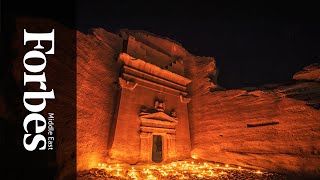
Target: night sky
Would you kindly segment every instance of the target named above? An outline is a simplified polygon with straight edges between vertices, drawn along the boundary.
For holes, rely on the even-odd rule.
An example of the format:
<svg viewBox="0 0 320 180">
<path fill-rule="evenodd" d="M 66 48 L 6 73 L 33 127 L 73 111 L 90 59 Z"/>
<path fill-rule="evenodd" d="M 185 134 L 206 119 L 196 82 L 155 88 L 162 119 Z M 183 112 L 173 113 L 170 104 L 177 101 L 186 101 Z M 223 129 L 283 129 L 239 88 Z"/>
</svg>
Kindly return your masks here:
<svg viewBox="0 0 320 180">
<path fill-rule="evenodd" d="M 309 4 L 267 4 L 262 2 L 229 4 L 216 3 L 210 4 L 195 2 L 177 3 L 160 1 L 153 4 L 147 2 L 139 4 L 132 0 L 131 3 L 107 3 L 81 3 L 77 4 L 77 19 L 78 29 L 85 32 L 94 27 L 101 27 L 111 32 L 115 32 L 122 28 L 127 28 L 133 30 L 145 30 L 164 37 L 168 37 L 180 43 L 191 53 L 200 56 L 211 56 L 215 58 L 219 72 L 218 84 L 229 89 L 268 84 L 289 82 L 295 72 L 312 63 L 320 62 L 320 26 L 315 5 Z"/>
</svg>

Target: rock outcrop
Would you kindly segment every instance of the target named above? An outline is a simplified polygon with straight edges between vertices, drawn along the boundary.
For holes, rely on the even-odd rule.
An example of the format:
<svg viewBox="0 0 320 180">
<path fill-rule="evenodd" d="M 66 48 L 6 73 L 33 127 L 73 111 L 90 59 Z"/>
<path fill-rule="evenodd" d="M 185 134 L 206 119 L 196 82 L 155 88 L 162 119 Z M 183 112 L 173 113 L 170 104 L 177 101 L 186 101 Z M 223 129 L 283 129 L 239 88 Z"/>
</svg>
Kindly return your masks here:
<svg viewBox="0 0 320 180">
<path fill-rule="evenodd" d="M 320 65 L 319 63 L 315 63 L 313 64 L 312 64 L 308 66 L 303 68 L 303 70 L 298 72 L 295 75 L 294 73 L 293 79 L 298 80 L 307 80 L 316 81 L 320 81 Z"/>
<path fill-rule="evenodd" d="M 146 33 L 137 31 L 135 41 L 143 43 L 149 47 L 137 46 L 137 52 L 130 52 L 136 54 L 137 58 L 158 60 L 157 57 L 162 57 L 170 61 L 170 57 L 176 57 L 182 60 L 186 77 L 192 80 L 189 86 L 189 91 L 192 100 L 188 106 L 189 110 L 190 126 L 193 157 L 203 159 L 262 169 L 270 171 L 289 173 L 296 172 L 314 174 L 319 174 L 320 158 L 320 118 L 319 104 L 320 90 L 319 82 L 294 82 L 290 84 L 267 86 L 255 88 L 247 88 L 236 90 L 224 90 L 216 84 L 216 67 L 215 60 L 211 57 L 201 57 L 190 54 L 180 45 L 172 41 Z M 115 61 L 122 48 L 120 36 L 96 28 L 91 35 L 78 34 L 78 123 L 78 139 L 77 146 L 78 170 L 85 169 L 93 166 L 99 162 L 108 161 L 108 149 L 107 140 L 112 138 L 112 124 L 117 90 L 112 86 L 117 80 L 118 70 Z M 318 71 L 313 68 L 309 80 L 314 79 L 314 72 Z M 295 80 L 299 76 L 295 75 Z"/>
<path fill-rule="evenodd" d="M 116 84 L 117 84 L 119 69 L 116 62 L 117 56 L 121 51 L 122 45 L 122 41 L 120 37 L 114 34 L 108 32 L 102 29 L 96 29 L 90 34 L 77 33 L 77 169 L 80 170 L 96 167 L 97 164 L 101 162 L 107 162 L 108 158 L 109 147 L 108 143 L 113 130 L 112 125 L 117 100 L 118 90 Z"/>
<path fill-rule="evenodd" d="M 303 82 L 297 81 L 284 85 L 275 85 L 256 88 L 247 88 L 236 90 L 230 90 L 211 92 L 206 91 L 199 88 L 194 88 L 195 90 L 191 109 L 192 115 L 192 120 L 191 129 L 193 156 L 197 158 L 222 162 L 272 171 L 292 174 L 297 173 L 301 175 L 305 174 L 319 176 L 320 172 L 320 113 L 319 109 L 320 99 L 320 82 Z"/>
</svg>

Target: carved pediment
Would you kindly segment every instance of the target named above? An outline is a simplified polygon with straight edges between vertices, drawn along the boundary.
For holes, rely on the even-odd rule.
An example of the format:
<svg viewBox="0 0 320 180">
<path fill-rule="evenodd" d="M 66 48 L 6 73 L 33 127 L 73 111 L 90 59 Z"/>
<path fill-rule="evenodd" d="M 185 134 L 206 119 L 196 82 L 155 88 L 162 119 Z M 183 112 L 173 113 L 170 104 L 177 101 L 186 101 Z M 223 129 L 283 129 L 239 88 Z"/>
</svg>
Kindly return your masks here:
<svg viewBox="0 0 320 180">
<path fill-rule="evenodd" d="M 175 126 L 177 125 L 178 121 L 176 117 L 176 113 L 174 109 L 168 114 L 165 111 L 165 103 L 160 101 L 155 101 L 155 105 L 154 108 L 148 108 L 144 106 L 141 107 L 141 109 L 139 117 L 141 122 L 140 127 L 141 131 L 144 132 L 152 132 L 165 133 L 163 132 L 171 133 L 175 133 Z"/>
<path fill-rule="evenodd" d="M 140 118 L 157 120 L 163 121 L 176 122 L 177 124 L 178 120 L 176 120 L 176 118 L 170 116 L 163 112 L 157 112 L 153 113 L 149 113 L 141 114 Z"/>
<path fill-rule="evenodd" d="M 168 119 L 168 121 L 172 121 L 175 122 L 177 115 L 176 111 L 173 109 L 168 113 L 165 112 L 165 103 L 161 101 L 156 100 L 154 108 L 148 108 L 144 106 L 141 107 L 139 116 L 141 117 L 147 115 L 153 114 L 152 116 L 160 118 L 159 120 L 164 120 Z M 150 118 L 148 115 L 149 119 L 151 119 L 153 118 Z"/>
<path fill-rule="evenodd" d="M 178 122 L 176 118 L 170 116 L 163 112 L 154 112 L 156 113 L 152 113 L 143 115 L 140 116 L 141 124 L 141 126 L 140 127 L 143 132 L 145 129 L 146 128 L 150 129 L 151 128 L 156 129 L 158 133 L 159 131 L 158 130 L 172 132 L 170 131 L 174 130 Z"/>
</svg>

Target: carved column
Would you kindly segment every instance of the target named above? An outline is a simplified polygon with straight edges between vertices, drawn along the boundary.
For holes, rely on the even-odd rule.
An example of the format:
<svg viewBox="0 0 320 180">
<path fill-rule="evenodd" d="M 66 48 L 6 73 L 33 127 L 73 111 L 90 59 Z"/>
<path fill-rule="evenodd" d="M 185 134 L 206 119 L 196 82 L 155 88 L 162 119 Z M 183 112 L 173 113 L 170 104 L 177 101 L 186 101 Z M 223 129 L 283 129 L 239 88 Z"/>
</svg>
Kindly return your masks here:
<svg viewBox="0 0 320 180">
<path fill-rule="evenodd" d="M 173 160 L 176 156 L 176 138 L 174 134 L 167 134 L 168 150 L 168 158 L 169 160 Z"/>
<path fill-rule="evenodd" d="M 163 135 L 162 136 L 162 147 L 163 145 L 162 150 L 162 161 L 164 162 L 168 160 L 168 141 L 167 134 Z"/>
<path fill-rule="evenodd" d="M 141 131 L 140 138 L 141 142 L 140 149 L 140 161 L 143 162 L 150 162 L 152 161 L 151 156 L 152 158 L 152 133 L 142 132 Z"/>
</svg>

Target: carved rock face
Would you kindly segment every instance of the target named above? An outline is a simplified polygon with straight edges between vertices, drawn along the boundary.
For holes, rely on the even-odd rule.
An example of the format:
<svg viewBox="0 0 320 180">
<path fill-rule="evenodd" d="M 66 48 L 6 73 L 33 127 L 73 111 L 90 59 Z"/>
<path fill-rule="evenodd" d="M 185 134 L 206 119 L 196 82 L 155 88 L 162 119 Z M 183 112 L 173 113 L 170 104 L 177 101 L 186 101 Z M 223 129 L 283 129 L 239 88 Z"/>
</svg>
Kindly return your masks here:
<svg viewBox="0 0 320 180">
<path fill-rule="evenodd" d="M 243 166 L 249 165 L 275 171 L 292 171 L 296 172 L 313 171 L 320 167 L 319 160 L 320 153 L 319 110 L 312 108 L 310 104 L 317 105 L 320 90 L 318 82 L 308 82 L 295 87 L 291 86 L 274 88 L 275 89 L 249 92 L 242 90 L 233 90 L 212 92 L 208 91 L 215 86 L 207 76 L 215 70 L 215 61 L 211 58 L 195 56 L 183 51 L 179 46 L 175 53 L 179 53 L 184 63 L 186 77 L 192 80 L 190 87 L 191 100 L 183 96 L 179 97 L 182 103 L 188 103 L 188 113 L 190 120 L 190 124 L 192 143 L 192 153 L 203 159 L 216 161 Z M 115 107 L 114 98 L 118 95 L 110 85 L 117 81 L 119 72 L 112 63 L 120 51 L 122 42 L 113 34 L 100 29 L 94 31 L 93 35 L 78 34 L 78 68 L 79 76 L 77 80 L 77 107 L 78 111 L 77 116 L 77 155 L 78 169 L 84 169 L 97 162 L 107 161 L 109 148 L 105 142 L 112 136 L 112 132 L 109 133 Z M 165 103 L 155 102 L 154 107 L 152 103 L 147 107 L 141 107 L 141 114 L 165 112 Z M 173 43 L 162 39 L 143 35 L 143 39 L 163 46 L 162 51 L 169 52 Z M 161 52 L 152 48 L 152 56 L 160 58 Z M 149 56 L 140 50 L 135 52 L 143 58 Z M 170 117 L 176 117 L 177 113 L 171 112 Z M 308 72 L 317 72 L 308 68 Z M 177 133 L 182 136 L 188 133 Z M 176 126 L 182 125 L 181 120 Z M 255 127 L 247 127 L 249 126 L 253 123 Z M 276 124 L 269 124 L 272 122 L 279 122 Z M 184 125 L 183 129 L 190 129 Z M 93 88 L 96 93 L 91 93 Z M 167 109 L 171 109 L 167 103 Z M 261 124 L 266 126 L 256 126 Z M 178 110 L 180 119 L 181 114 Z M 179 151 L 184 150 L 180 147 Z"/>
<path fill-rule="evenodd" d="M 295 74 L 294 73 L 293 79 L 298 80 L 303 80 L 316 81 L 320 81 L 320 63 L 315 63 L 313 64 L 312 64 L 303 68 L 304 69 L 300 71 Z"/>
<path fill-rule="evenodd" d="M 140 112 L 140 116 L 152 113 L 159 112 L 164 112 L 165 114 L 165 103 L 163 102 L 155 101 L 155 105 L 154 108 L 148 108 L 145 106 L 141 106 Z M 173 108 L 171 111 L 166 113 L 168 115 L 175 118 L 177 117 L 177 114 L 175 110 Z"/>
<path fill-rule="evenodd" d="M 192 150 L 192 154 L 202 159 L 228 163 L 243 166 L 250 166 L 254 168 L 264 168 L 270 171 L 282 172 L 283 173 L 302 172 L 310 174 L 314 174 L 318 173 L 316 169 L 320 166 L 319 156 L 320 158 L 320 143 L 319 139 L 320 135 L 320 131 L 316 130 L 320 128 L 320 111 L 312 107 L 317 102 L 319 102 L 320 88 L 320 84 L 315 82 L 307 82 L 295 84 L 277 87 L 271 90 L 258 90 L 249 92 L 245 90 L 232 90 L 211 92 L 199 97 L 192 97 L 191 122 L 191 134 L 193 145 Z M 309 98 L 313 98 L 311 102 Z"/>
</svg>

